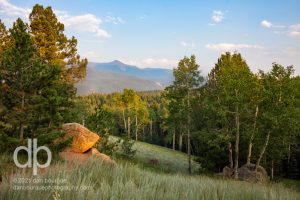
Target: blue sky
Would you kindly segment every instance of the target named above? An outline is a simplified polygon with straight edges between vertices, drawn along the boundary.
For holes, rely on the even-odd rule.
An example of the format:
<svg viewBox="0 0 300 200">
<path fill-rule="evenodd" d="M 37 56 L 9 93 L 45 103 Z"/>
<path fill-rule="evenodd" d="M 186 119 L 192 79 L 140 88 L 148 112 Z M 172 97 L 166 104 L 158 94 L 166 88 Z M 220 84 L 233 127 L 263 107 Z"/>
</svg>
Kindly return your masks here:
<svg viewBox="0 0 300 200">
<path fill-rule="evenodd" d="M 229 51 L 233 52 L 236 50 L 243 55 L 251 69 L 255 72 L 259 69 L 269 70 L 273 61 L 285 65 L 294 65 L 296 74 L 300 74 L 300 1 L 294 0 L 253 1 L 221 0 L 204 1 L 180 0 L 122 0 L 80 0 L 72 1 L 62 0 L 42 1 L 0 0 L 0 18 L 9 27 L 18 16 L 26 20 L 32 6 L 37 3 L 47 6 L 52 6 L 60 21 L 65 24 L 66 34 L 70 36 L 74 35 L 78 40 L 78 51 L 82 57 L 87 57 L 90 61 L 101 62 L 111 61 L 117 59 L 129 64 L 133 64 L 142 67 L 160 67 L 171 68 L 175 66 L 180 59 L 187 55 L 195 54 L 201 69 L 204 75 L 208 73 L 222 52 Z"/>
</svg>

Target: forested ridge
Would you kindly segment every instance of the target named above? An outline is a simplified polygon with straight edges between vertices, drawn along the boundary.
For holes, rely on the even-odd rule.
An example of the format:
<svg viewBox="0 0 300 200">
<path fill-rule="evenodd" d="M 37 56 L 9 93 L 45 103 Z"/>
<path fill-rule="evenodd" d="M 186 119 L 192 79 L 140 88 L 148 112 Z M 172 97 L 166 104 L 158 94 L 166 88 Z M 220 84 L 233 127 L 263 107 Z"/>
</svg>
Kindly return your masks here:
<svg viewBox="0 0 300 200">
<path fill-rule="evenodd" d="M 278 63 L 270 64 L 269 71 L 252 72 L 243 56 L 239 52 L 221 54 L 208 75 L 202 74 L 195 56 L 184 57 L 173 70 L 174 82 L 162 91 L 137 92 L 129 88 L 120 93 L 104 94 L 93 94 L 85 96 L 76 96 L 74 84 L 85 78 L 88 59 L 82 59 L 77 53 L 77 41 L 75 37 L 67 38 L 64 32 L 64 25 L 58 21 L 51 8 L 35 5 L 30 15 L 28 24 L 19 19 L 15 21 L 13 27 L 8 29 L 0 22 L 0 128 L 0 150 L 8 152 L 25 143 L 27 138 L 38 138 L 40 143 L 48 146 L 57 151 L 67 145 L 69 141 L 54 142 L 65 134 L 61 129 L 61 125 L 68 122 L 77 122 L 96 132 L 104 138 L 113 135 L 125 137 L 129 140 L 144 141 L 187 153 L 189 157 L 189 166 L 187 171 L 192 172 L 191 160 L 194 159 L 202 165 L 199 173 L 221 172 L 226 165 L 233 171 L 233 178 L 238 178 L 238 168 L 245 164 L 254 164 L 253 171 L 262 165 L 271 177 L 278 176 L 300 179 L 300 77 L 294 74 L 293 66 L 283 66 Z M 111 147 L 106 140 L 107 149 Z"/>
</svg>

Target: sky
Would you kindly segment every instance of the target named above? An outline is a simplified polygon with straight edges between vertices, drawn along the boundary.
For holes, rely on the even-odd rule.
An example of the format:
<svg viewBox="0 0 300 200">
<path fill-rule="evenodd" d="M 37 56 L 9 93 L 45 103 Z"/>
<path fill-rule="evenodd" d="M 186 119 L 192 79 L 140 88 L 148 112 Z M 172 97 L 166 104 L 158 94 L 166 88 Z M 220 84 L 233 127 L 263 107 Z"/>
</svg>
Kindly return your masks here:
<svg viewBox="0 0 300 200">
<path fill-rule="evenodd" d="M 270 70 L 274 61 L 285 66 L 294 65 L 295 75 L 300 74 L 300 0 L 274 0 L 270 1 L 252 0 L 244 1 L 232 0 L 212 0 L 208 1 L 192 0 L 103 0 L 34 0 L 0 0 L 0 18 L 9 29 L 18 17 L 28 21 L 28 16 L 33 6 L 37 3 L 45 6 L 51 6 L 58 18 L 65 26 L 65 32 L 68 37 L 75 36 L 78 40 L 78 53 L 90 61 L 97 62 L 106 62 L 117 60 L 140 67 L 158 67 L 171 69 L 176 66 L 179 60 L 186 56 L 195 55 L 203 75 L 207 74 L 217 61 L 221 54 L 227 51 L 234 52 L 240 52 L 252 71 L 256 72 L 260 69 L 266 71 Z"/>
</svg>

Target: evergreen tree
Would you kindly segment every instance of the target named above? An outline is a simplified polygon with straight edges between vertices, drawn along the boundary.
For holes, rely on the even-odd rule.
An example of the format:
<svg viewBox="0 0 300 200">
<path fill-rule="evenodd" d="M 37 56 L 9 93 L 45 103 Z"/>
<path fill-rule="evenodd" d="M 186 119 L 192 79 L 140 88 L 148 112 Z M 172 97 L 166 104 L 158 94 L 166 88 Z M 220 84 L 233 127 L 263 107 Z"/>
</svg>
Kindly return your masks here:
<svg viewBox="0 0 300 200">
<path fill-rule="evenodd" d="M 71 104 L 70 98 L 75 95 L 75 90 L 73 86 L 67 83 L 61 83 L 60 78 L 61 70 L 59 66 L 49 64 L 37 57 L 35 45 L 32 42 L 27 24 L 26 24 L 19 18 L 10 30 L 10 34 L 15 44 L 3 53 L 0 65 L 0 71 L 6 73 L 1 73 L 1 85 L 2 93 L 1 100 L 5 108 L 3 112 L 3 122 L 5 126 L 1 127 L 7 138 L 19 138 L 20 142 L 29 137 L 37 137 L 42 144 L 52 144 L 54 139 L 64 134 L 60 130 L 60 126 L 66 119 L 64 115 Z"/>
<path fill-rule="evenodd" d="M 80 59 L 80 57 L 77 53 L 77 41 L 74 36 L 69 40 L 64 33 L 64 25 L 59 22 L 51 7 L 45 8 L 37 3 L 33 8 L 31 13 L 29 17 L 30 21 L 30 32 L 32 36 L 33 43 L 37 46 L 37 52 L 38 56 L 46 62 L 53 65 L 57 65 L 61 67 L 62 79 L 70 83 L 74 83 L 84 78 L 86 74 L 87 59 Z"/>
</svg>

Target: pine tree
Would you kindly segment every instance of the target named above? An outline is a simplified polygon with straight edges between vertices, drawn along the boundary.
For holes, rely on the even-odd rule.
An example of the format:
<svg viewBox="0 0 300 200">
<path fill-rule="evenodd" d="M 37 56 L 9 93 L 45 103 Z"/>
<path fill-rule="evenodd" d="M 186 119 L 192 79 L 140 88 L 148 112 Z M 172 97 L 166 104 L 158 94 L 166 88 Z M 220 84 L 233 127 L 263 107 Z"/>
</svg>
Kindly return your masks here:
<svg viewBox="0 0 300 200">
<path fill-rule="evenodd" d="M 39 57 L 48 63 L 53 65 L 57 65 L 61 67 L 61 72 L 62 80 L 72 83 L 77 82 L 85 77 L 86 73 L 87 59 L 80 59 L 80 57 L 77 53 L 77 41 L 74 36 L 69 40 L 64 33 L 64 24 L 59 22 L 51 7 L 45 8 L 37 3 L 33 8 L 31 13 L 29 17 L 30 21 L 30 32 L 32 36 L 32 39 L 37 48 L 37 53 Z"/>
<path fill-rule="evenodd" d="M 9 138 L 18 138 L 21 143 L 26 137 L 37 137 L 42 144 L 51 144 L 54 139 L 62 135 L 58 127 L 66 120 L 64 116 L 71 104 L 70 98 L 75 95 L 75 90 L 73 86 L 65 82 L 60 81 L 61 70 L 59 66 L 51 65 L 45 62 L 36 56 L 36 49 L 31 39 L 28 27 L 21 19 L 18 19 L 10 30 L 10 34 L 14 41 L 14 45 L 3 53 L 0 65 L 0 71 L 6 73 L 1 73 L 1 84 L 2 94 L 1 99 L 5 109 L 3 112 L 4 116 L 3 121 L 6 126 L 2 129 Z"/>
</svg>

